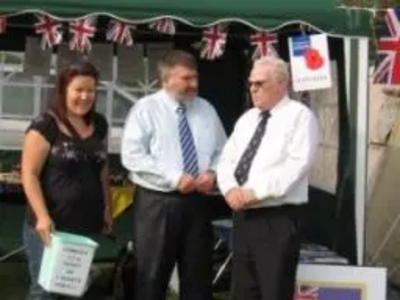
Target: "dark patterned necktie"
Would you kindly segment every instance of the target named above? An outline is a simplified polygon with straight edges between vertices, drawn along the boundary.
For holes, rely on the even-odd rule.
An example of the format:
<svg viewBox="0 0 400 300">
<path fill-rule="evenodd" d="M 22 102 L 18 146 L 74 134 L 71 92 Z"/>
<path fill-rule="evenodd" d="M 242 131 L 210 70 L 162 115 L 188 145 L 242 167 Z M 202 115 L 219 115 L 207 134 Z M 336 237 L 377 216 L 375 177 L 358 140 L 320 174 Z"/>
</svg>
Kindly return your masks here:
<svg viewBox="0 0 400 300">
<path fill-rule="evenodd" d="M 266 125 L 270 115 L 269 111 L 266 111 L 261 114 L 262 117 L 254 133 L 243 154 L 239 161 L 234 174 L 236 179 L 240 186 L 244 184 L 247 181 L 250 168 L 253 160 L 261 143 L 263 137 L 266 129 Z"/>
<path fill-rule="evenodd" d="M 186 117 L 186 110 L 184 106 L 180 105 L 177 109 L 178 117 L 179 135 L 183 161 L 184 172 L 191 175 L 195 177 L 199 175 L 199 171 L 197 157 L 197 153 L 194 142 L 193 136 Z"/>
</svg>

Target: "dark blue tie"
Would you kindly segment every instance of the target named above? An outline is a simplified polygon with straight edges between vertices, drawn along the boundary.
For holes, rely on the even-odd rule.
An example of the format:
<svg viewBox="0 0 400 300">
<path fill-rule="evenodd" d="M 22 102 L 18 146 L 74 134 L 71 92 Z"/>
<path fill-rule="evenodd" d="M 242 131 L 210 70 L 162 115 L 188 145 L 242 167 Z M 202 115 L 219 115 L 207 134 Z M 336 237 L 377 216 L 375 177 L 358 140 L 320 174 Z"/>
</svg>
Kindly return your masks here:
<svg viewBox="0 0 400 300">
<path fill-rule="evenodd" d="M 237 165 L 234 175 L 237 181 L 240 186 L 244 184 L 247 181 L 250 168 L 253 160 L 261 143 L 263 137 L 266 129 L 266 125 L 270 115 L 269 111 L 266 111 L 261 114 L 261 119 L 253 135 Z"/>
<path fill-rule="evenodd" d="M 185 106 L 181 105 L 177 108 L 178 117 L 179 131 L 180 144 L 182 153 L 184 172 L 195 177 L 199 175 L 199 171 L 197 158 L 197 154 L 192 133 L 187 120 L 186 115 L 186 110 Z"/>
</svg>

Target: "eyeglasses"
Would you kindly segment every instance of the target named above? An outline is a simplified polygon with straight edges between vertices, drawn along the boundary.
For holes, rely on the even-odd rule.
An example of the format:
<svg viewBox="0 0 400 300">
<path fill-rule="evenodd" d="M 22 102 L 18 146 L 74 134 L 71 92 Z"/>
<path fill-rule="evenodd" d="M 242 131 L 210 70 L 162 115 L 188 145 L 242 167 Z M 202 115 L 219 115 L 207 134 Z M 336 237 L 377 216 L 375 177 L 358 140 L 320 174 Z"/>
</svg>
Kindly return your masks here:
<svg viewBox="0 0 400 300">
<path fill-rule="evenodd" d="M 254 86 L 255 89 L 260 89 L 266 82 L 266 80 L 260 80 L 258 81 L 249 81 L 248 84 L 249 89 Z"/>
<path fill-rule="evenodd" d="M 252 87 L 254 84 L 254 87 L 258 88 L 262 86 L 264 84 L 265 80 L 258 80 L 254 81 L 249 81 L 249 87 Z"/>
<path fill-rule="evenodd" d="M 248 84 L 248 88 L 251 89 L 252 87 L 256 89 L 257 90 L 259 90 L 263 85 L 265 81 L 263 80 L 258 80 L 254 81 L 249 81 Z"/>
</svg>

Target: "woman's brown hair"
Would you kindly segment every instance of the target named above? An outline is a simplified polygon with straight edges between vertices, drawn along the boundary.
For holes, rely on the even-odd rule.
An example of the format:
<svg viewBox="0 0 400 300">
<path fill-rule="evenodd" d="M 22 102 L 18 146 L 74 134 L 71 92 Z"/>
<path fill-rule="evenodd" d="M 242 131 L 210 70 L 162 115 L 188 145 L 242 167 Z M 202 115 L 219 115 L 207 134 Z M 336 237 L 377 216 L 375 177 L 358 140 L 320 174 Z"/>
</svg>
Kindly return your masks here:
<svg viewBox="0 0 400 300">
<path fill-rule="evenodd" d="M 55 94 L 52 98 L 49 103 L 49 108 L 64 124 L 68 124 L 67 116 L 66 99 L 66 95 L 67 87 L 76 76 L 85 76 L 92 77 L 97 85 L 99 78 L 99 74 L 97 70 L 91 63 L 86 61 L 76 63 L 72 64 L 61 69 L 58 74 L 55 89 Z M 85 122 L 89 125 L 92 121 L 95 110 L 95 105 L 90 109 L 90 110 L 84 117 Z"/>
</svg>

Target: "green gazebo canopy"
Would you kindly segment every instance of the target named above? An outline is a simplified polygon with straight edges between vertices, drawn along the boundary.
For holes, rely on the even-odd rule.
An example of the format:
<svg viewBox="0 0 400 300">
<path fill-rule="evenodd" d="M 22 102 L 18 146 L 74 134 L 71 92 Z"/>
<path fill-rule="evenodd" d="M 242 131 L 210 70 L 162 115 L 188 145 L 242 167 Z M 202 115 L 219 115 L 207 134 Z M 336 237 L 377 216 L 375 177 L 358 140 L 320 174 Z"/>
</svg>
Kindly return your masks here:
<svg viewBox="0 0 400 300">
<path fill-rule="evenodd" d="M 185 23 L 195 26 L 204 26 L 223 21 L 233 21 L 240 22 L 252 27 L 273 30 L 288 24 L 302 23 L 331 34 L 344 35 L 364 36 L 368 35 L 368 14 L 364 11 L 352 11 L 340 8 L 337 0 L 249 0 L 245 1 L 237 0 L 126 0 L 71 0 L 67 1 L 53 0 L 0 0 L 0 14 L 17 14 L 25 12 L 44 12 L 56 17 L 63 19 L 82 17 L 91 14 L 109 15 L 115 18 L 124 19 L 138 23 L 145 22 L 158 18 L 168 16 Z"/>
</svg>

